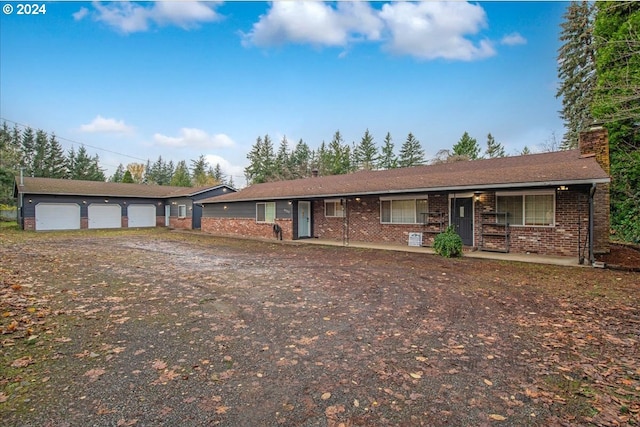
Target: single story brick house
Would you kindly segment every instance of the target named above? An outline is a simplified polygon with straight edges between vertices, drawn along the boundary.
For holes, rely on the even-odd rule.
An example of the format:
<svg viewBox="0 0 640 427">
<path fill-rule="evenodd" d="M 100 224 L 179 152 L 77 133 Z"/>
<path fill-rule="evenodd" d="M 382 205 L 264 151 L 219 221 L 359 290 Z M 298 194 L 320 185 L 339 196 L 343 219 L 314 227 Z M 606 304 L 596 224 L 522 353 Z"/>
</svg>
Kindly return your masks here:
<svg viewBox="0 0 640 427">
<path fill-rule="evenodd" d="M 203 205 L 202 231 L 214 234 L 295 240 L 309 238 L 382 243 L 431 245 L 435 236 L 450 225 L 454 226 L 466 246 L 482 250 L 567 256 L 593 259 L 594 253 L 609 252 L 609 150 L 606 128 L 596 127 L 581 135 L 580 148 L 575 150 L 375 171 L 361 171 L 345 175 L 325 176 L 252 185 L 240 191 L 200 201 Z"/>
<path fill-rule="evenodd" d="M 153 227 L 164 226 L 187 229 L 199 229 L 202 213 L 202 206 L 196 202 L 202 199 L 208 199 L 237 190 L 225 185 L 219 185 L 196 188 L 190 187 L 178 187 L 138 184 L 25 177 L 16 177 L 14 195 L 17 199 L 18 213 L 18 222 L 24 230 L 55 230 Z"/>
</svg>

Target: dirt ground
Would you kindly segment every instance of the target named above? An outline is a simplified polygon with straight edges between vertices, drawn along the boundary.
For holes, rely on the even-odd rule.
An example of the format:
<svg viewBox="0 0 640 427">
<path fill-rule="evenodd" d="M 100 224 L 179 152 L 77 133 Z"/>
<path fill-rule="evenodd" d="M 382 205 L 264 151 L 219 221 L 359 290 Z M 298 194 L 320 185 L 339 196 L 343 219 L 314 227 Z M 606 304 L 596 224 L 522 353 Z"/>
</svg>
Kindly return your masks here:
<svg viewBox="0 0 640 427">
<path fill-rule="evenodd" d="M 503 262 L 463 258 L 451 260 L 424 254 L 225 239 L 159 230 L 135 231 L 44 233 L 7 232 L 0 235 L 0 323 L 2 354 L 0 361 L 0 423 L 4 426 L 136 426 L 175 425 L 198 426 L 509 426 L 640 425 L 640 274 L 632 272 Z"/>
</svg>

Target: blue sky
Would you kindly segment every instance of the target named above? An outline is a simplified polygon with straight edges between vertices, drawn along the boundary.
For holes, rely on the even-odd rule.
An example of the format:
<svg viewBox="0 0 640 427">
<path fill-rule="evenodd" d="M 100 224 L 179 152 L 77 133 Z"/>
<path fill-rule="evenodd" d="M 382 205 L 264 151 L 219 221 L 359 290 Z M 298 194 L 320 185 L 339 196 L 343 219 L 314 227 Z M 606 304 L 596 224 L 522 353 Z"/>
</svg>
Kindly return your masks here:
<svg viewBox="0 0 640 427">
<path fill-rule="evenodd" d="M 389 131 L 398 150 L 410 131 L 421 143 L 428 159 L 457 142 L 466 130 L 484 149 L 488 132 L 513 155 L 526 146 L 537 152 L 565 133 L 558 112 L 562 105 L 556 97 L 558 37 L 567 2 L 329 2 L 88 2 L 47 2 L 45 15 L 17 15 L 17 1 L 11 14 L 0 14 L 0 114 L 3 119 L 57 134 L 65 150 L 84 142 L 89 152 L 98 156 L 108 175 L 121 163 L 125 165 L 142 159 L 191 160 L 204 154 L 212 165 L 218 164 L 241 187 L 247 154 L 257 137 L 269 134 L 277 147 L 284 135 L 292 146 L 301 138 L 313 149 L 340 131 L 346 143 L 359 141 L 367 128 L 379 146 Z"/>
</svg>

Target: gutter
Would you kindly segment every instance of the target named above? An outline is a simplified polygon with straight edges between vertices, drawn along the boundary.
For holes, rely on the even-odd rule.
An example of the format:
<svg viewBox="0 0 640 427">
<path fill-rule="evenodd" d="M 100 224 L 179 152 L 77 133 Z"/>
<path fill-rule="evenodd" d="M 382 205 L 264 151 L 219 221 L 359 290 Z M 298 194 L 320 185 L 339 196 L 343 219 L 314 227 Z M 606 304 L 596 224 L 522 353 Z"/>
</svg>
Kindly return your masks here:
<svg viewBox="0 0 640 427">
<path fill-rule="evenodd" d="M 595 262 L 594 249 L 594 209 L 595 211 L 594 202 L 594 197 L 596 190 L 596 185 L 597 184 L 593 183 L 589 193 L 589 256 L 590 264 L 593 266 Z"/>
</svg>

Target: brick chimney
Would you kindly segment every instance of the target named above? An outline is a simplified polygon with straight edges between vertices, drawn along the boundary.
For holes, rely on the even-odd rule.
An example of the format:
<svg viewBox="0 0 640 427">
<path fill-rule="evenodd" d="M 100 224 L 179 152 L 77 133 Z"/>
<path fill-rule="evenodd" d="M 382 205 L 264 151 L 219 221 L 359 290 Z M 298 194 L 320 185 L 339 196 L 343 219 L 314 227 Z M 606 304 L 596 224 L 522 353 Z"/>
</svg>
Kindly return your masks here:
<svg viewBox="0 0 640 427">
<path fill-rule="evenodd" d="M 579 133 L 579 149 L 582 157 L 595 157 L 596 160 L 607 174 L 610 174 L 610 167 L 609 146 L 608 133 L 607 129 L 601 126 L 593 126 L 586 131 Z"/>
<path fill-rule="evenodd" d="M 314 168 L 315 169 L 312 169 L 311 173 L 313 178 L 317 178 L 319 174 L 319 173 L 318 169 Z"/>
</svg>

